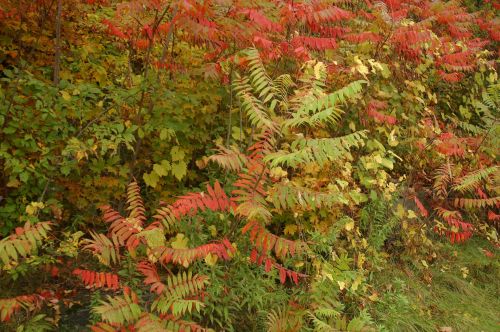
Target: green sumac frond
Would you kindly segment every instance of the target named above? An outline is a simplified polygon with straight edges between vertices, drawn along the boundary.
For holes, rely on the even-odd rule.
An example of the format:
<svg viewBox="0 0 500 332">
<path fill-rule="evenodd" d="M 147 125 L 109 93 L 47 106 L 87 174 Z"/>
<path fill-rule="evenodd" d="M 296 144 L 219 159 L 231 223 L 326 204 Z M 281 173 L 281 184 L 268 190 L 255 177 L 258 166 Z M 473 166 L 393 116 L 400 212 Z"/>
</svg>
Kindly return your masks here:
<svg viewBox="0 0 500 332">
<path fill-rule="evenodd" d="M 92 309 L 93 312 L 101 316 L 103 321 L 118 324 L 132 323 L 138 320 L 142 313 L 142 311 L 138 303 L 138 299 L 136 294 L 126 288 L 123 296 L 116 296 L 114 297 L 108 296 L 107 301 L 101 301 L 101 305 L 97 306 Z"/>
<path fill-rule="evenodd" d="M 488 167 L 489 168 L 480 169 L 470 173 L 463 177 L 456 180 L 456 184 L 452 187 L 454 191 L 463 192 L 474 190 L 482 181 L 487 179 L 492 173 L 498 175 L 499 168 L 498 166 Z"/>
<path fill-rule="evenodd" d="M 307 125 L 311 127 L 315 127 L 319 125 L 324 125 L 337 122 L 343 112 L 336 105 L 344 103 L 355 96 L 362 91 L 363 85 L 367 81 L 359 80 L 351 83 L 345 87 L 338 90 L 330 94 L 322 96 L 316 96 L 310 95 L 303 99 L 301 103 L 295 106 L 296 111 L 292 113 L 292 117 L 284 121 L 283 126 L 286 128 L 292 128 Z"/>
<path fill-rule="evenodd" d="M 349 154 L 352 147 L 359 147 L 363 145 L 366 137 L 366 131 L 360 131 L 340 137 L 330 138 L 326 138 L 310 139 L 300 138 L 291 143 L 290 152 L 280 151 L 270 154 L 263 159 L 267 162 L 270 162 L 271 166 L 274 167 L 281 165 L 289 166 L 294 168 L 306 163 L 315 162 L 322 166 L 327 162 L 344 158 Z"/>
<path fill-rule="evenodd" d="M 268 112 L 267 108 L 263 102 L 253 94 L 253 90 L 249 83 L 249 78 L 245 78 L 241 79 L 235 79 L 235 88 L 236 94 L 240 102 L 242 110 L 245 112 L 249 119 L 251 124 L 257 128 L 263 129 L 261 131 L 270 130 L 276 133 L 277 129 L 277 125 L 271 118 Z"/>
<path fill-rule="evenodd" d="M 47 233 L 51 228 L 51 222 L 42 222 L 32 225 L 27 221 L 24 227 L 18 227 L 15 229 L 15 233 L 1 240 L 0 241 L 0 263 L 6 265 L 12 262 L 17 262 L 22 257 L 26 257 L 38 248 L 44 239 L 48 237 Z"/>
<path fill-rule="evenodd" d="M 272 309 L 267 315 L 267 319 L 266 324 L 268 332 L 278 332 L 287 331 L 291 332 L 296 331 L 300 331 L 302 324 L 302 313 L 299 313 L 292 311 L 285 307 L 286 308 L 278 308 L 278 310 Z"/>
<path fill-rule="evenodd" d="M 310 312 L 309 311 L 308 316 L 308 317 L 314 327 L 314 331 L 317 332 L 331 332 L 338 331 L 332 326 L 326 322 L 325 322 L 314 314 Z"/>
<path fill-rule="evenodd" d="M 321 332 L 335 332 L 340 331 L 351 332 L 376 331 L 371 327 L 373 323 L 371 318 L 365 314 L 355 318 L 350 321 L 344 316 L 341 317 L 331 318 L 326 321 L 320 318 L 318 314 L 314 314 L 310 312 L 308 316 L 310 320 L 314 326 L 314 331 Z"/>
<path fill-rule="evenodd" d="M 170 313 L 177 317 L 180 317 L 186 314 L 190 314 L 194 311 L 199 312 L 204 305 L 203 303 L 197 300 L 191 299 L 184 299 L 168 296 L 162 295 L 153 302 L 153 309 L 162 314 Z"/>
<path fill-rule="evenodd" d="M 251 85 L 254 92 L 263 103 L 272 102 L 276 95 L 276 88 L 274 82 L 268 74 L 260 57 L 258 50 L 254 48 L 250 48 L 245 51 L 244 52 L 248 61 L 249 73 L 249 81 Z"/>
<path fill-rule="evenodd" d="M 290 182 L 286 181 L 284 182 L 278 183 L 273 186 L 269 193 L 269 198 L 276 208 L 282 210 L 292 209 L 299 205 L 303 208 L 310 209 L 316 209 L 324 207 L 330 207 L 336 204 L 348 204 L 349 200 L 340 192 L 336 191 L 318 191 L 308 188 L 299 186 Z"/>
<path fill-rule="evenodd" d="M 276 87 L 276 92 L 283 108 L 286 109 L 288 108 L 288 101 L 289 89 L 294 86 L 295 86 L 295 84 L 289 74 L 283 74 L 274 79 L 275 89 Z M 274 110 L 274 106 L 272 104 L 270 108 Z"/>
<path fill-rule="evenodd" d="M 202 303 L 194 299 L 206 286 L 208 283 L 208 277 L 201 275 L 192 275 L 191 271 L 186 272 L 180 272 L 179 274 L 167 277 L 161 294 L 152 304 L 152 308 L 157 311 L 164 314 L 170 312 L 176 316 L 181 316 L 188 312 L 190 313 L 193 309 L 199 310 L 203 305 Z"/>
<path fill-rule="evenodd" d="M 459 127 L 463 130 L 472 134 L 477 135 L 484 134 L 486 131 L 486 129 L 476 125 L 472 124 L 471 123 L 458 120 L 455 120 L 455 121 Z"/>
</svg>

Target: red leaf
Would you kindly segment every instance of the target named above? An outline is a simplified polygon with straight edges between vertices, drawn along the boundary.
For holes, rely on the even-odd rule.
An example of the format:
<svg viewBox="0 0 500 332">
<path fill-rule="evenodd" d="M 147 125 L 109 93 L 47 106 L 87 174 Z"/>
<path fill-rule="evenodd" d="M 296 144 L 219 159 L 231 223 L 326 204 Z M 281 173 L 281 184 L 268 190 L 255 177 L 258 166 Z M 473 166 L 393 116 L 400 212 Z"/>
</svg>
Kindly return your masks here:
<svg viewBox="0 0 500 332">
<path fill-rule="evenodd" d="M 256 248 L 252 249 L 250 256 L 250 259 L 252 263 L 256 263 L 257 261 L 257 256 L 258 254 L 256 249 L 254 249 Z"/>
<path fill-rule="evenodd" d="M 428 217 L 429 213 L 428 212 L 423 205 L 419 199 L 415 196 L 414 199 L 415 202 L 420 211 L 422 216 L 424 217 Z"/>
<path fill-rule="evenodd" d="M 270 272 L 270 271 L 272 267 L 272 263 L 271 259 L 267 258 L 265 262 L 265 269 L 266 273 Z"/>
<path fill-rule="evenodd" d="M 280 268 L 279 271 L 280 277 L 280 281 L 283 285 L 286 281 L 286 272 L 284 268 Z"/>
</svg>

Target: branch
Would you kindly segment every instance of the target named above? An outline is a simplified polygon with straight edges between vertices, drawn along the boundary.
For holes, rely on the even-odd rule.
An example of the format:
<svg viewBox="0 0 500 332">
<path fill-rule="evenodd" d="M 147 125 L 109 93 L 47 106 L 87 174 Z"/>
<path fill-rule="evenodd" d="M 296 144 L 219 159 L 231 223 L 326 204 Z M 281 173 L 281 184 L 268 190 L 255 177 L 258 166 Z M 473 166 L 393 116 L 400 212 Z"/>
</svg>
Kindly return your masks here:
<svg viewBox="0 0 500 332">
<path fill-rule="evenodd" d="M 60 78 L 60 73 L 61 51 L 61 24 L 62 4 L 62 0 L 58 0 L 57 5 L 56 28 L 56 36 L 55 55 L 55 59 L 53 77 L 53 84 L 58 85 Z"/>
</svg>

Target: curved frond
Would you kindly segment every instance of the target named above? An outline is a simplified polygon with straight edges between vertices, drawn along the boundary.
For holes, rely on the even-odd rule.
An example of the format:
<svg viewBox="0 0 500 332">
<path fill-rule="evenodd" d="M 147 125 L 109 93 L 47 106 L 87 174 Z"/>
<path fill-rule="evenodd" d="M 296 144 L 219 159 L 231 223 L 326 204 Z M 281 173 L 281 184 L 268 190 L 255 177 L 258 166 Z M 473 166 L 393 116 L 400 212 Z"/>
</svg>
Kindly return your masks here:
<svg viewBox="0 0 500 332">
<path fill-rule="evenodd" d="M 477 208 L 481 208 L 497 206 L 500 202 L 500 197 L 494 197 L 490 198 L 486 198 L 482 199 L 476 198 L 457 198 L 454 200 L 454 204 L 456 207 L 470 209 Z"/>
<path fill-rule="evenodd" d="M 299 206 L 305 209 L 317 209 L 326 207 L 330 207 L 336 204 L 348 204 L 348 200 L 341 192 L 335 191 L 318 191 L 303 187 L 298 186 L 290 182 L 283 182 L 274 185 L 272 189 L 269 193 L 269 197 L 275 208 L 282 210 L 292 209 L 297 206 Z"/>
<path fill-rule="evenodd" d="M 50 222 L 42 222 L 32 225 L 29 221 L 25 223 L 24 227 L 18 227 L 15 229 L 15 233 L 5 238 L 0 240 L 0 262 L 5 265 L 9 264 L 11 262 L 17 262 L 22 257 L 27 257 L 40 246 L 43 240 L 48 236 L 47 232 L 50 231 L 52 223 Z"/>
<path fill-rule="evenodd" d="M 261 161 L 252 159 L 247 165 L 248 169 L 244 172 L 240 173 L 238 180 L 233 184 L 237 189 L 233 190 L 232 194 L 233 196 L 232 200 L 237 203 L 236 212 L 237 215 L 250 219 L 270 220 L 271 216 L 271 212 L 267 209 L 266 194 L 264 186 L 268 178 L 269 172 L 265 164 L 261 163 Z"/>
<path fill-rule="evenodd" d="M 234 207 L 232 203 L 217 180 L 212 188 L 208 183 L 207 188 L 207 193 L 202 192 L 198 193 L 191 193 L 180 197 L 179 199 L 169 206 L 157 209 L 157 214 L 153 217 L 160 222 L 166 227 L 167 231 L 171 231 L 176 228 L 177 222 L 181 220 L 181 218 L 187 215 L 195 215 L 199 210 L 204 211 L 207 209 L 213 211 L 228 211 Z"/>
<path fill-rule="evenodd" d="M 302 317 L 296 313 L 291 311 L 287 307 L 283 308 L 278 308 L 278 310 L 272 309 L 267 315 L 267 319 L 266 324 L 268 332 L 277 332 L 288 331 L 290 332 L 299 331 L 302 326 Z"/>
<path fill-rule="evenodd" d="M 73 270 L 73 275 L 77 275 L 81 279 L 85 286 L 92 288 L 107 288 L 111 289 L 116 290 L 120 287 L 119 278 L 117 274 L 106 272 L 100 272 L 88 270 L 78 269 Z"/>
<path fill-rule="evenodd" d="M 329 123 L 336 123 L 343 112 L 337 106 L 346 102 L 362 91 L 363 85 L 367 82 L 363 80 L 359 80 L 353 82 L 342 88 L 330 94 L 322 96 L 316 96 L 310 95 L 305 98 L 301 98 L 301 103 L 294 107 L 295 111 L 291 115 L 290 119 L 285 120 L 283 124 L 284 128 L 295 128 L 303 125 L 307 125 L 311 127 L 315 127 L 319 125 L 325 125 Z"/>
<path fill-rule="evenodd" d="M 494 166 L 488 168 L 480 169 L 470 173 L 465 176 L 461 178 L 456 180 L 456 184 L 452 188 L 454 191 L 463 192 L 474 190 L 481 182 L 486 179 L 492 174 L 498 174 L 500 168 L 498 166 Z"/>
<path fill-rule="evenodd" d="M 230 259 L 230 253 L 234 251 L 234 248 L 228 240 L 224 240 L 220 243 L 213 243 L 205 244 L 195 248 L 177 249 L 166 247 L 159 247 L 152 250 L 153 253 L 163 265 L 170 263 L 182 265 L 186 267 L 196 260 L 204 259 L 208 254 L 212 254 L 216 255 L 220 258 L 226 260 Z"/>
<path fill-rule="evenodd" d="M 264 160 L 271 163 L 272 167 L 283 165 L 295 168 L 302 164 L 313 162 L 323 165 L 327 162 L 337 160 L 343 158 L 349 154 L 352 147 L 359 147 L 363 145 L 366 135 L 366 131 L 360 131 L 340 137 L 330 138 L 306 139 L 300 138 L 291 143 L 290 152 L 280 151 L 267 155 Z"/>
<path fill-rule="evenodd" d="M 138 299 L 136 294 L 127 289 L 126 289 L 123 296 L 108 296 L 106 301 L 101 301 L 100 305 L 93 308 L 92 311 L 96 314 L 100 315 L 104 321 L 117 324 L 132 323 L 138 320 L 142 313 L 142 311 L 138 303 Z"/>
<path fill-rule="evenodd" d="M 42 304 L 43 300 L 41 296 L 37 294 L 32 294 L 28 295 L 22 295 L 11 298 L 0 299 L 0 322 L 8 322 L 13 314 L 17 312 L 22 309 L 30 312 L 32 311 L 39 310 Z"/>
<path fill-rule="evenodd" d="M 264 253 L 268 251 L 274 251 L 277 257 L 283 258 L 287 256 L 294 256 L 304 251 L 306 247 L 305 243 L 289 240 L 270 233 L 266 228 L 256 221 L 251 220 L 242 229 L 242 234 L 249 232 L 251 242 Z"/>
<path fill-rule="evenodd" d="M 218 146 L 216 154 L 210 156 L 208 159 L 216 163 L 220 166 L 225 170 L 234 171 L 239 172 L 246 163 L 246 156 L 237 150 L 235 147 L 227 148 L 223 146 Z"/>
<path fill-rule="evenodd" d="M 128 206 L 127 209 L 129 212 L 129 218 L 132 218 L 137 221 L 138 225 L 136 226 L 141 226 L 146 220 L 144 203 L 142 197 L 140 193 L 140 187 L 135 180 L 128 185 L 127 190 L 127 202 Z"/>
<path fill-rule="evenodd" d="M 111 265 L 111 263 L 115 264 L 119 262 L 120 258 L 118 244 L 119 246 L 119 241 L 114 233 L 111 240 L 103 234 L 99 234 L 91 230 L 90 232 L 92 239 L 86 239 L 82 241 L 83 249 L 91 251 L 98 259 L 101 263 L 107 266 Z"/>
<path fill-rule="evenodd" d="M 134 217 L 123 218 L 117 211 L 106 205 L 99 208 L 103 211 L 103 218 L 105 222 L 110 223 L 109 232 L 117 239 L 117 243 L 121 246 L 127 246 L 128 250 L 133 251 L 140 243 L 140 238 L 136 235 L 142 231 L 142 220 Z M 139 213 L 138 211 L 133 214 Z"/>
<path fill-rule="evenodd" d="M 138 332 L 151 332 L 149 331 L 160 332 L 182 331 L 191 332 L 204 332 L 208 330 L 195 323 L 179 319 L 170 315 L 162 315 L 162 318 L 159 317 L 153 314 L 144 314 L 134 326 Z"/>
</svg>

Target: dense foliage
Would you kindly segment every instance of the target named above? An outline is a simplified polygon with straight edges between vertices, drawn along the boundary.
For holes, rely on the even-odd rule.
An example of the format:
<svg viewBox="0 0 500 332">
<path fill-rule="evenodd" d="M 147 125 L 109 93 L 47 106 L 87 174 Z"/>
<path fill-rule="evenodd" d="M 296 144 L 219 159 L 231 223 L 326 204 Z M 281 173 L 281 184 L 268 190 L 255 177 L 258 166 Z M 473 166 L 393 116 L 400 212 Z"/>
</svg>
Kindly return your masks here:
<svg viewBox="0 0 500 332">
<path fill-rule="evenodd" d="M 251 0 L 129 0 L 0 0 L 0 290 L 0 325 L 2 330 L 41 331 L 76 329 L 99 331 L 398 331 L 494 331 L 498 326 L 498 308 L 500 173 L 498 164 L 500 88 L 498 77 L 500 26 L 498 1 L 422 0 Z"/>
</svg>

